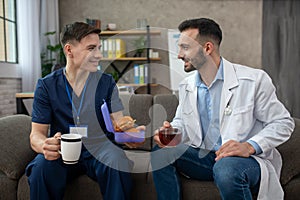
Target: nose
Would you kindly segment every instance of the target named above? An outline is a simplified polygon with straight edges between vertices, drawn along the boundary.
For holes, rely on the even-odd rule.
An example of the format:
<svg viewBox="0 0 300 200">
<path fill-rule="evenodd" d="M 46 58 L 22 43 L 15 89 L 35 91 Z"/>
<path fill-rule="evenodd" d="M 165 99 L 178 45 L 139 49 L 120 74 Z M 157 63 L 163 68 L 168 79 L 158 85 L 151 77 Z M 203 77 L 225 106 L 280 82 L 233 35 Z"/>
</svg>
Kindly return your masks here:
<svg viewBox="0 0 300 200">
<path fill-rule="evenodd" d="M 95 53 L 95 57 L 99 59 L 102 59 L 103 56 L 101 52 L 101 49 L 97 49 Z"/>
<path fill-rule="evenodd" d="M 180 59 L 184 60 L 182 59 L 184 59 L 184 55 L 181 50 L 179 50 L 177 58 Z"/>
</svg>

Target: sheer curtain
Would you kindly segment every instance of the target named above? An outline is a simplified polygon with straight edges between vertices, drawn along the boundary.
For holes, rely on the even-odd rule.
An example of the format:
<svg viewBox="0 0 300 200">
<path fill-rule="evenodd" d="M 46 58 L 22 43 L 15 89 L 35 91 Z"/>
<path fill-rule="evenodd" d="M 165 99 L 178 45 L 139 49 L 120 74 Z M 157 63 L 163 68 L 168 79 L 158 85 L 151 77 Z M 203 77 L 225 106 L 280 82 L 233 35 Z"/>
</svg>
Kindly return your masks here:
<svg viewBox="0 0 300 200">
<path fill-rule="evenodd" d="M 299 35 L 300 33 L 300 1 L 263 1 L 263 42 L 262 59 L 264 68 L 271 76 L 277 89 L 277 93 L 279 98 L 285 105 L 291 113 L 293 117 L 300 117 L 300 95 L 299 91 L 300 83 L 300 39 Z"/>
<path fill-rule="evenodd" d="M 40 54 L 42 49 L 45 48 L 47 42 L 44 38 L 44 33 L 50 31 L 55 31 L 58 33 L 59 28 L 58 11 L 58 0 L 17 0 L 18 34 L 19 65 L 22 69 L 22 92 L 29 92 L 34 91 L 37 80 L 41 77 L 41 63 Z M 53 39 L 57 40 L 53 42 L 58 42 L 58 36 Z"/>
</svg>

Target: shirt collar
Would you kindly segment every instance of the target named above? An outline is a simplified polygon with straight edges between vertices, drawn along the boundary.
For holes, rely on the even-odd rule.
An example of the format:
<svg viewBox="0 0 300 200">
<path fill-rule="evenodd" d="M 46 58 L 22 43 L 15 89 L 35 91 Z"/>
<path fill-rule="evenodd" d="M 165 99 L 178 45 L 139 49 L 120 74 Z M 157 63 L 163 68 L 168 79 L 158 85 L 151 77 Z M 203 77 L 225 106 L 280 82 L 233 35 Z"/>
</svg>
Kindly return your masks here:
<svg viewBox="0 0 300 200">
<path fill-rule="evenodd" d="M 223 60 L 221 56 L 219 68 L 216 75 L 214 80 L 211 85 L 215 82 L 217 81 L 215 80 L 224 80 L 223 65 Z M 205 85 L 202 81 L 199 73 L 197 73 L 196 78 L 196 86 L 199 87 L 199 86 L 203 87 Z"/>
<path fill-rule="evenodd" d="M 221 56 L 220 61 L 220 63 L 218 71 L 216 75 L 215 80 L 224 80 L 223 65 L 223 60 Z"/>
</svg>

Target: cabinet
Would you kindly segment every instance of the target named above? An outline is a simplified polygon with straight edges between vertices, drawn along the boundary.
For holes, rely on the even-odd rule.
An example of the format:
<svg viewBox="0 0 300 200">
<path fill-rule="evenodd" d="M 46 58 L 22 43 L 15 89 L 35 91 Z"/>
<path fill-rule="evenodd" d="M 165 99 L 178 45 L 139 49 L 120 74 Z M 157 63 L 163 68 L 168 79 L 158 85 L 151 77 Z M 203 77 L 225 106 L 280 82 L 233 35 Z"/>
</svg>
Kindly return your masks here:
<svg viewBox="0 0 300 200">
<path fill-rule="evenodd" d="M 156 30 L 150 30 L 149 26 L 144 30 L 139 30 L 117 31 L 103 31 L 99 34 L 103 40 L 107 40 L 111 38 L 117 39 L 121 38 L 125 40 L 126 50 L 125 57 L 113 57 L 111 58 L 103 57 L 101 61 L 100 60 L 100 65 L 104 64 L 105 65 L 103 70 L 106 71 L 110 66 L 117 75 L 115 78 L 117 82 L 128 70 L 133 68 L 133 63 L 143 63 L 148 64 L 154 61 L 158 61 L 162 60 L 158 57 L 150 57 L 151 37 L 155 35 L 160 35 L 161 32 Z M 128 51 L 128 45 L 131 41 L 135 40 L 140 37 L 145 37 L 146 44 L 143 48 L 144 52 L 144 56 L 139 56 L 136 49 L 132 48 Z M 121 85 L 127 85 L 136 87 L 138 85 L 128 81 Z M 148 72 L 148 80 L 150 75 L 150 69 Z M 102 43 L 102 49 L 106 48 Z M 144 82 L 148 83 L 151 81 L 147 80 Z"/>
</svg>

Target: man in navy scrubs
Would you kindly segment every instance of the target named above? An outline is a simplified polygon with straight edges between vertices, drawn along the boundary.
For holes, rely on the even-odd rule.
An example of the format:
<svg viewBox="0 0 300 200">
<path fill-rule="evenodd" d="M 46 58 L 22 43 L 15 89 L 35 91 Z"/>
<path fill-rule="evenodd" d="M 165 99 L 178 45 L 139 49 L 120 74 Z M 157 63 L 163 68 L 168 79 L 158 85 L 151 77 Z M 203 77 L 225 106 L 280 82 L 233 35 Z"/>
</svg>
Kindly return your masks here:
<svg viewBox="0 0 300 200">
<path fill-rule="evenodd" d="M 107 103 L 111 116 L 116 119 L 122 117 L 122 112 L 123 106 L 119 98 L 116 84 L 111 76 L 103 73 L 97 70 L 98 63 L 102 56 L 100 51 L 101 45 L 99 34 L 101 30 L 81 22 L 76 22 L 65 27 L 61 34 L 61 43 L 67 60 L 66 67 L 55 71 L 44 78 L 38 80 L 35 92 L 32 115 L 32 131 L 30 135 L 31 148 L 38 153 L 35 159 L 27 166 L 26 171 L 30 187 L 30 195 L 31 199 L 63 199 L 65 189 L 67 182 L 82 174 L 86 174 L 98 183 L 104 199 L 130 199 L 131 183 L 130 171 L 132 164 L 121 149 L 114 144 L 113 135 L 106 130 L 101 111 L 101 107 L 104 99 Z M 63 162 L 59 153 L 60 145 L 59 139 L 61 134 L 71 133 L 76 132 L 81 134 L 83 138 L 83 146 L 79 162 L 76 164 L 68 165 Z M 125 144 L 131 148 L 140 145 L 135 143 Z"/>
</svg>

